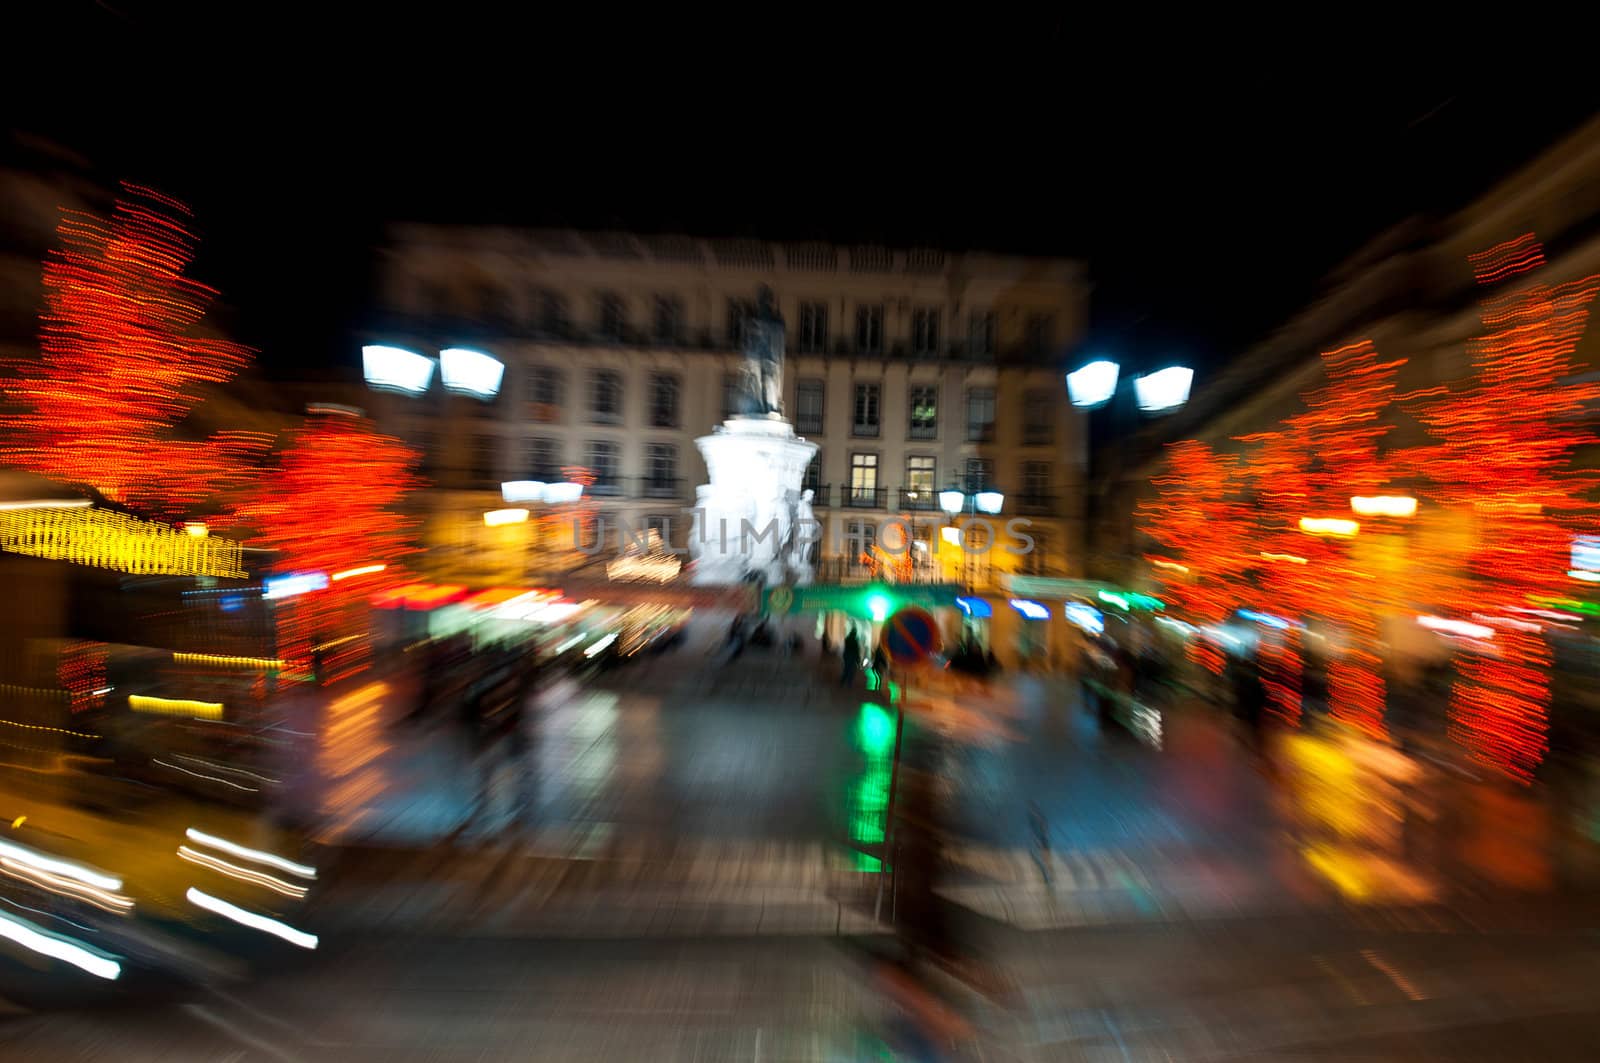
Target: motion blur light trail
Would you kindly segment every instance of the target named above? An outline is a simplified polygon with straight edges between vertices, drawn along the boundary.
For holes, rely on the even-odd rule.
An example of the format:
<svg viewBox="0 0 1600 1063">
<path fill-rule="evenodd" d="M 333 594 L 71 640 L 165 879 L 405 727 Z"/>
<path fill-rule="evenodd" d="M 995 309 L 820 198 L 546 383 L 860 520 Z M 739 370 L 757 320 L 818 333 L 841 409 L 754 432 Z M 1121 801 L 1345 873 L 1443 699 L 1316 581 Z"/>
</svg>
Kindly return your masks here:
<svg viewBox="0 0 1600 1063">
<path fill-rule="evenodd" d="M 318 937 L 292 927 L 278 920 L 251 912 L 192 887 L 184 894 L 188 900 L 197 906 L 247 927 L 278 937 L 301 948 L 316 949 L 319 943 Z"/>
<path fill-rule="evenodd" d="M 68 963 L 100 978 L 108 980 L 118 979 L 122 972 L 121 964 L 114 959 L 91 950 L 83 944 L 65 939 L 19 918 L 0 912 L 0 935 L 36 953 Z"/>
</svg>

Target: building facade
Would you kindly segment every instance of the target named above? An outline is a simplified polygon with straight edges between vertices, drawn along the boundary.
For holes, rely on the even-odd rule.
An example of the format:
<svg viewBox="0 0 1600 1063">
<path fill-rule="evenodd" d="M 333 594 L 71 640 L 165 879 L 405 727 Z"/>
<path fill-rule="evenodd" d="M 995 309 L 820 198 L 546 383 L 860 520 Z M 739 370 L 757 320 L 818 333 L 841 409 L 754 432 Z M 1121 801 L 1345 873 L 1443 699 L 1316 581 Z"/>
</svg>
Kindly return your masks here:
<svg viewBox="0 0 1600 1063">
<path fill-rule="evenodd" d="M 1020 554 L 996 549 L 959 557 L 958 579 L 982 584 L 1000 570 L 1065 575 L 1079 571 L 1085 443 L 1084 417 L 1066 401 L 1061 358 L 1085 327 L 1088 289 L 1082 266 L 1072 261 L 930 251 L 641 235 L 407 225 L 393 229 L 380 274 L 383 310 L 368 339 L 432 353 L 448 345 L 483 349 L 507 366 L 499 395 L 489 402 L 433 390 L 419 397 L 373 394 L 368 404 L 387 430 L 422 449 L 431 481 L 425 538 L 437 575 L 473 582 L 537 576 L 552 562 L 529 527 L 486 527 L 483 512 L 497 508 L 501 481 L 585 478 L 585 548 L 596 528 L 605 539 L 599 556 L 614 556 L 621 529 L 655 529 L 675 546 L 684 544 L 696 485 L 706 481 L 695 440 L 733 414 L 744 322 L 762 285 L 771 286 L 787 326 L 783 406 L 797 433 L 821 447 L 804 480 L 823 530 L 818 556 L 820 578 L 856 579 L 893 564 L 899 578 L 948 578 L 951 558 L 940 564 L 940 489 L 1003 491 L 1002 511 L 989 518 L 998 537 L 1012 518 L 1023 518 L 1034 547 Z M 910 546 L 901 537 L 895 517 L 912 531 Z"/>
<path fill-rule="evenodd" d="M 1544 246 L 1545 266 L 1510 286 L 1513 291 L 1530 284 L 1561 284 L 1600 273 L 1600 118 L 1589 122 L 1463 208 L 1443 217 L 1414 217 L 1379 235 L 1329 274 L 1318 297 L 1278 331 L 1242 353 L 1217 374 L 1197 384 L 1192 400 L 1180 411 L 1149 424 L 1132 448 L 1137 456 L 1093 484 L 1095 518 L 1089 529 L 1091 570 L 1131 586 L 1152 579 L 1135 525 L 1136 508 L 1163 467 L 1162 443 L 1195 438 L 1226 454 L 1242 451 L 1241 437 L 1270 430 L 1304 408 L 1300 396 L 1326 379 L 1320 353 L 1369 339 L 1385 359 L 1405 360 L 1397 373 L 1398 394 L 1409 394 L 1470 377 L 1476 338 L 1483 333 L 1483 288 L 1475 282 L 1469 256 L 1531 232 Z M 1383 444 L 1396 450 L 1428 441 L 1421 425 L 1398 403 L 1384 412 L 1391 429 Z M 1591 325 L 1577 347 L 1578 379 L 1600 379 L 1600 332 Z M 1442 542 L 1465 534 L 1455 527 L 1429 525 L 1430 518 L 1415 522 L 1421 551 L 1429 535 Z M 1577 468 L 1600 468 L 1599 442 L 1573 456 Z M 1581 416 L 1600 426 L 1600 409 L 1590 407 Z"/>
</svg>

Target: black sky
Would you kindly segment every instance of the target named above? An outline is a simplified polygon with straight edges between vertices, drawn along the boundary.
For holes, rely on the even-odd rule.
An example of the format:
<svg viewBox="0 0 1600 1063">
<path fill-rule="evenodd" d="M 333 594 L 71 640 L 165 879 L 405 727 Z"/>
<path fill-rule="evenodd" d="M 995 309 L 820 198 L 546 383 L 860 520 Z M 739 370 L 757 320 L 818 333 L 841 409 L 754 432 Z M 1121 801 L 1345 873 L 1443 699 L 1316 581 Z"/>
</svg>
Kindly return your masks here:
<svg viewBox="0 0 1600 1063">
<path fill-rule="evenodd" d="M 605 12 L 557 18 L 542 10 L 480 15 L 449 4 L 403 20 L 390 8 L 243 4 L 202 7 L 60 0 L 12 21 L 32 90 L 13 93 L 10 126 L 57 141 L 90 159 L 99 178 L 146 181 L 194 204 L 205 243 L 195 274 L 223 291 L 229 329 L 259 348 L 267 372 L 355 366 L 353 335 L 366 309 L 373 248 L 387 220 L 477 221 L 969 247 L 1086 257 L 1095 285 L 1089 346 L 1134 364 L 1180 358 L 1206 368 L 1240 351 L 1314 296 L 1319 277 L 1368 238 L 1408 214 L 1456 208 L 1600 106 L 1595 88 L 1500 76 L 1478 63 L 1455 61 L 1436 74 L 1364 51 L 1313 62 L 1300 35 L 1268 64 L 1259 45 L 1230 55 L 1182 37 L 1159 55 L 1142 33 L 1067 23 L 1060 15 L 929 23 L 931 16 L 775 15 L 686 23 Z"/>
</svg>

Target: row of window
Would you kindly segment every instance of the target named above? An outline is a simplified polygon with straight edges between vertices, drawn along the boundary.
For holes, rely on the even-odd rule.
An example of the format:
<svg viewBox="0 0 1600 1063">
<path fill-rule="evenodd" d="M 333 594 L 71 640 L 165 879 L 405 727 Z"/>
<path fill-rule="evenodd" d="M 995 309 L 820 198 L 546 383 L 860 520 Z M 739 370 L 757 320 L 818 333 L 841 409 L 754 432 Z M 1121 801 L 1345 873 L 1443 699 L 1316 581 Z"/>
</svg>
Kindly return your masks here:
<svg viewBox="0 0 1600 1063">
<path fill-rule="evenodd" d="M 587 380 L 587 419 L 590 424 L 623 424 L 623 376 L 618 370 L 590 370 Z M 562 420 L 564 371 L 553 367 L 537 366 L 530 369 L 529 418 L 536 423 L 556 423 Z M 1044 388 L 1024 392 L 1023 443 L 1030 445 L 1052 444 L 1059 396 Z M 676 374 L 656 373 L 650 376 L 647 422 L 650 427 L 672 428 L 681 426 L 681 380 Z M 907 437 L 911 439 L 938 439 L 940 388 L 937 384 L 913 385 L 908 392 Z M 821 378 L 803 378 L 797 381 L 793 421 L 800 434 L 820 435 L 824 433 L 825 383 Z M 851 434 L 860 437 L 879 437 L 882 426 L 882 385 L 873 381 L 855 384 Z M 994 435 L 995 388 L 974 387 L 965 392 L 965 436 L 968 441 L 991 441 Z M 735 414 L 740 378 L 732 373 L 723 375 L 722 416 L 727 419 Z"/>
<path fill-rule="evenodd" d="M 592 440 L 585 442 L 582 463 L 594 480 L 590 490 L 598 494 L 613 493 L 620 489 L 621 444 L 608 440 Z M 884 505 L 880 492 L 888 486 L 880 477 L 880 454 L 856 451 L 851 457 L 846 504 Z M 644 488 L 647 493 L 679 493 L 679 448 L 672 444 L 651 443 L 644 446 Z M 902 489 L 911 503 L 932 508 L 940 489 L 936 457 L 928 455 L 907 456 Z M 560 439 L 536 437 L 527 440 L 524 467 L 516 474 L 552 481 L 564 477 L 565 458 Z M 1019 482 L 1015 485 L 1019 500 L 1026 504 L 1038 504 L 1050 499 L 1052 463 L 1045 461 L 1021 462 Z M 498 479 L 502 471 L 502 438 L 483 434 L 474 439 L 472 462 L 474 474 L 483 480 Z M 992 458 L 966 458 L 959 486 L 968 493 L 994 488 L 996 484 Z M 805 470 L 804 487 L 820 490 L 822 461 L 819 454 Z"/>
<path fill-rule="evenodd" d="M 826 353 L 834 336 L 827 301 L 801 301 L 791 333 L 795 350 L 804 353 Z M 652 299 L 646 332 L 653 341 L 672 346 L 683 341 L 687 325 L 684 300 L 676 295 L 658 294 Z M 623 340 L 633 331 L 625 299 L 614 291 L 595 294 L 592 330 L 601 339 Z M 885 308 L 880 302 L 857 304 L 851 334 L 854 352 L 868 354 L 884 352 Z M 944 312 L 938 307 L 919 307 L 911 311 L 909 346 L 913 354 L 934 355 L 941 351 Z M 538 330 L 553 335 L 565 335 L 574 323 L 567 298 L 557 291 L 541 290 L 535 294 L 533 319 Z M 969 353 L 991 356 L 996 350 L 997 320 L 993 311 L 974 311 L 966 316 L 966 342 Z M 738 349 L 743 344 L 746 320 L 755 312 L 753 301 L 729 297 L 726 307 L 723 335 L 728 346 Z M 1025 341 L 1035 352 L 1048 349 L 1054 326 L 1054 314 L 1033 313 L 1025 324 Z M 487 290 L 480 294 L 478 312 L 486 321 L 508 323 L 513 316 L 503 292 Z M 451 305 L 447 291 L 436 287 L 425 294 L 431 310 L 446 312 Z"/>
<path fill-rule="evenodd" d="M 884 503 L 879 496 L 886 486 L 880 478 L 880 455 L 869 452 L 853 452 L 851 456 L 850 472 L 844 501 L 848 504 L 868 505 Z M 906 501 L 913 508 L 933 508 L 937 503 L 937 495 L 943 488 L 938 479 L 936 458 L 925 455 L 907 456 L 903 485 Z M 1052 463 L 1044 461 L 1021 462 L 1017 498 L 1026 505 L 1039 505 L 1051 500 Z M 958 485 L 964 492 L 970 493 L 996 488 L 994 461 L 987 458 L 966 458 Z M 820 456 L 806 469 L 805 486 L 815 489 L 820 484 Z"/>
</svg>

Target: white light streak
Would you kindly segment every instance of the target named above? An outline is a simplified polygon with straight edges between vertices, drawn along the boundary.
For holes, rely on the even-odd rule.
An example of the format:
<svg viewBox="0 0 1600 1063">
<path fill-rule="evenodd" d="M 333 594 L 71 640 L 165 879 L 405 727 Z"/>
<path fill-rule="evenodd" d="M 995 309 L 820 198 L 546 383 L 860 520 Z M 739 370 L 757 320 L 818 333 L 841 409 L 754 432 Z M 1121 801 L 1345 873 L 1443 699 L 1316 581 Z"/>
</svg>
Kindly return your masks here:
<svg viewBox="0 0 1600 1063">
<path fill-rule="evenodd" d="M 305 878 L 316 879 L 316 869 L 271 853 L 246 847 L 225 839 L 202 832 L 194 828 L 188 828 L 185 833 L 189 840 L 230 854 L 240 858 L 274 867 Z"/>
<path fill-rule="evenodd" d="M 307 949 L 318 948 L 318 936 L 294 928 L 277 920 L 247 911 L 191 886 L 185 895 L 188 900 L 197 906 L 215 913 L 247 927 L 271 934 L 299 947 Z"/>
<path fill-rule="evenodd" d="M 0 935 L 36 953 L 66 962 L 102 979 L 114 980 L 120 977 L 121 967 L 116 960 L 100 955 L 78 944 L 50 934 L 21 919 L 0 912 Z"/>
</svg>

